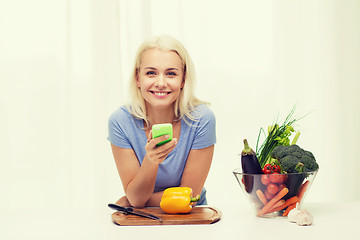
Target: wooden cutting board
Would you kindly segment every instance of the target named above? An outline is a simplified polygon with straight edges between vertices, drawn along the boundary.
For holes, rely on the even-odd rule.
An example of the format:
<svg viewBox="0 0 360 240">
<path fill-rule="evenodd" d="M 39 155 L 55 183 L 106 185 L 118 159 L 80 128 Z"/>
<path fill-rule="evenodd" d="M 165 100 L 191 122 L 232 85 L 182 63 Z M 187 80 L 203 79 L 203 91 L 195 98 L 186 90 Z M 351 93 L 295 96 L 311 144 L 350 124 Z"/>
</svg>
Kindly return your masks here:
<svg viewBox="0 0 360 240">
<path fill-rule="evenodd" d="M 126 215 L 121 212 L 116 212 L 112 214 L 112 218 L 113 222 L 119 225 L 128 226 L 151 225 L 177 225 L 200 224 L 211 224 L 219 221 L 222 215 L 221 211 L 215 208 L 207 206 L 195 206 L 190 213 L 186 214 L 168 214 L 164 212 L 161 208 L 149 208 L 137 209 L 157 216 L 163 220 L 161 222 L 157 220 L 150 219 L 133 215 Z"/>
</svg>

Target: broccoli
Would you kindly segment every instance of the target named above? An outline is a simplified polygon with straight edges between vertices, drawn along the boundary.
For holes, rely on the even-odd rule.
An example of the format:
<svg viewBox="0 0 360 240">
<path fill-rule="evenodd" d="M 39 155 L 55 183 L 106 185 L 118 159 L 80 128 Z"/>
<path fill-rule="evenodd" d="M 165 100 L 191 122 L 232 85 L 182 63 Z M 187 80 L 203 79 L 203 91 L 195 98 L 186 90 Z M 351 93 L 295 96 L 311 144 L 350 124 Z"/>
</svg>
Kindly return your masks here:
<svg viewBox="0 0 360 240">
<path fill-rule="evenodd" d="M 286 156 L 287 154 L 285 150 L 286 146 L 282 145 L 280 145 L 276 147 L 272 150 L 271 155 L 271 156 L 273 155 L 278 157 L 275 158 L 280 159 Z"/>
<path fill-rule="evenodd" d="M 271 153 L 271 157 L 277 159 L 281 166 L 282 172 L 286 173 L 307 172 L 317 170 L 319 167 L 315 159 L 314 155 L 310 152 L 305 150 L 294 144 L 295 145 L 285 146 L 281 145 L 274 148 Z"/>
</svg>

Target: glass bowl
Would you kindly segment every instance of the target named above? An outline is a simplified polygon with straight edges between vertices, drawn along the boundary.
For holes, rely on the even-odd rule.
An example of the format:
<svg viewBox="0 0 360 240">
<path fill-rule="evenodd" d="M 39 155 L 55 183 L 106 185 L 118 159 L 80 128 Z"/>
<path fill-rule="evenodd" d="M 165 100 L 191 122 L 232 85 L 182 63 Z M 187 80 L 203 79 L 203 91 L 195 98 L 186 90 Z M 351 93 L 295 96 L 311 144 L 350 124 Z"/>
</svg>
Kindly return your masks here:
<svg viewBox="0 0 360 240">
<path fill-rule="evenodd" d="M 309 190 L 318 170 L 310 172 L 283 174 L 249 174 L 243 173 L 241 169 L 237 168 L 233 172 L 241 188 L 247 196 L 255 211 L 256 216 L 261 217 L 269 217 L 286 216 L 287 212 L 298 203 L 301 208 L 304 198 Z"/>
</svg>

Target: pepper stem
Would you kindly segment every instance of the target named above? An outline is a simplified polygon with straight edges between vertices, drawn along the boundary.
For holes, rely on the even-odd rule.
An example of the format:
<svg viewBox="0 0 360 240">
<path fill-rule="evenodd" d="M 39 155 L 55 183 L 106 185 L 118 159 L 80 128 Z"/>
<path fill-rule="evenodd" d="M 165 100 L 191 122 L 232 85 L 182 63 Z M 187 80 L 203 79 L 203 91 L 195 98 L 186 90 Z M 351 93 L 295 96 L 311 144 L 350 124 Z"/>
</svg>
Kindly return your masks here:
<svg viewBox="0 0 360 240">
<path fill-rule="evenodd" d="M 191 201 L 189 202 L 196 202 L 200 200 L 200 195 L 195 196 L 197 197 L 191 197 Z"/>
</svg>

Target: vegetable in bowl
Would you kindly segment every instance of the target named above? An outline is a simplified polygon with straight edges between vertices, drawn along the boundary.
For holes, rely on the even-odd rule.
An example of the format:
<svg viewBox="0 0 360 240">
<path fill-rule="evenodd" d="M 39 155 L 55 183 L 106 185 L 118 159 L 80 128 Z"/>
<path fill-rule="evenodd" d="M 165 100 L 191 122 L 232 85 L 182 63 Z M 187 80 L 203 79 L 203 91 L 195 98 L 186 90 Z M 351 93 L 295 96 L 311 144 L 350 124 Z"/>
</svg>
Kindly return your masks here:
<svg viewBox="0 0 360 240">
<path fill-rule="evenodd" d="M 257 141 L 256 150 L 256 154 L 258 159 L 261 166 L 262 167 L 271 160 L 271 153 L 276 146 L 282 145 L 287 146 L 296 144 L 296 143 L 300 135 L 300 133 L 298 130 L 290 143 L 290 138 L 293 132 L 295 132 L 293 125 L 296 122 L 301 119 L 291 118 L 294 113 L 295 109 L 293 108 L 286 118 L 282 124 L 280 124 L 277 122 L 271 126 L 268 127 L 268 134 L 265 139 L 263 143 L 259 146 L 259 142 L 261 134 L 262 133 L 266 134 L 263 128 L 260 129 Z"/>
<path fill-rule="evenodd" d="M 287 146 L 279 145 L 273 149 L 271 153 L 271 157 L 277 159 L 281 165 L 283 173 L 294 173 L 299 172 L 297 173 L 313 171 L 318 170 L 319 166 L 316 161 L 314 155 L 309 151 L 304 150 L 297 145 L 293 145 Z"/>
<path fill-rule="evenodd" d="M 277 173 L 267 174 L 255 174 L 243 173 L 242 168 L 238 168 L 233 171 L 234 175 L 245 194 L 248 198 L 255 211 L 256 216 L 261 217 L 268 217 L 287 216 L 290 210 L 292 210 L 297 204 L 302 205 L 304 197 L 309 190 L 318 170 L 305 173 L 297 173 L 281 174 Z M 247 184 L 246 179 L 251 178 L 253 182 L 251 191 L 247 191 Z M 277 181 L 278 178 L 271 178 L 274 176 L 280 177 L 280 181 Z"/>
<path fill-rule="evenodd" d="M 271 153 L 271 157 L 280 163 L 282 173 L 286 174 L 291 173 L 297 173 L 299 174 L 289 176 L 286 181 L 286 185 L 290 187 L 290 192 L 285 196 L 285 200 L 292 197 L 295 196 L 301 186 L 301 185 L 307 174 L 306 173 L 318 170 L 319 166 L 316 161 L 314 155 L 309 151 L 304 150 L 297 145 L 293 145 L 287 146 L 280 145 L 275 147 Z"/>
<path fill-rule="evenodd" d="M 287 216 L 288 212 L 295 207 L 297 203 L 301 204 L 304 194 L 309 190 L 309 186 L 318 172 L 319 166 L 315 159 L 314 155 L 309 151 L 302 149 L 297 143 L 300 133 L 294 129 L 293 125 L 298 119 L 292 118 L 295 109 L 293 109 L 282 124 L 276 123 L 268 127 L 268 134 L 263 143 L 259 146 L 260 133 L 265 133 L 262 127 L 260 130 L 255 152 L 250 148 L 246 139 L 244 139 L 244 149 L 241 154 L 241 162 L 242 172 L 238 169 L 234 170 L 233 172 L 241 187 L 246 193 L 254 204 L 257 215 L 262 217 L 275 216 L 279 214 Z M 296 134 L 290 142 L 291 135 L 296 132 Z"/>
</svg>

